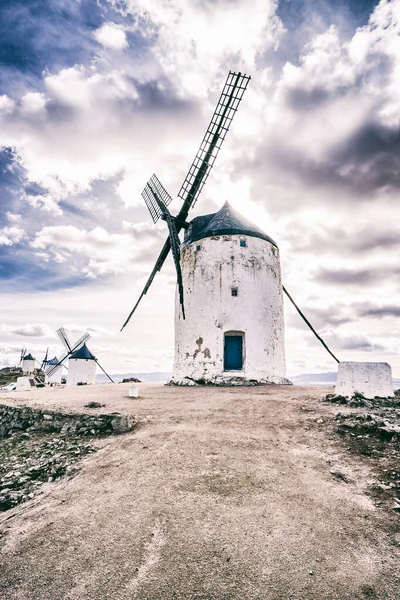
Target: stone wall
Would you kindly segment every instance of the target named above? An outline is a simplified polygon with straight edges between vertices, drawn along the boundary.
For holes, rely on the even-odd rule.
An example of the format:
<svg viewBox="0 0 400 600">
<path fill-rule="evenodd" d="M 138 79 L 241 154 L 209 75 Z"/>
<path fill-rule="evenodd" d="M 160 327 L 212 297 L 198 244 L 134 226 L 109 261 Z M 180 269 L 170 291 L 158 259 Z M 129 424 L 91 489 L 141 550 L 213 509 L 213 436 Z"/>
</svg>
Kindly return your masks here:
<svg viewBox="0 0 400 600">
<path fill-rule="evenodd" d="M 136 423 L 135 417 L 128 415 L 123 415 L 119 413 L 98 414 L 82 413 L 61 413 L 27 407 L 19 407 L 10 405 L 0 404 L 0 438 L 5 438 L 13 433 L 25 431 L 30 432 L 53 432 L 63 434 L 85 435 L 108 434 L 120 434 L 132 430 Z"/>
</svg>

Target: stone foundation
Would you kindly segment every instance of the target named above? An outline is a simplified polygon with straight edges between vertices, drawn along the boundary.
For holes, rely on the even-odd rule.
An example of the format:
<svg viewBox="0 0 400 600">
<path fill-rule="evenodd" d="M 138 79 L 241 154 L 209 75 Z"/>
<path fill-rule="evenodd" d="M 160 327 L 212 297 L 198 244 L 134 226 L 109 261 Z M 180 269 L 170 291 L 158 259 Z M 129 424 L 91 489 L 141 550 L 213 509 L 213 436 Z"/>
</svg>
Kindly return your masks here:
<svg viewBox="0 0 400 600">
<path fill-rule="evenodd" d="M 63 434 L 85 435 L 114 434 L 124 433 L 132 430 L 136 423 L 135 417 L 128 415 L 123 415 L 119 413 L 97 414 L 62 413 L 26 407 L 19 407 L 2 404 L 0 408 L 0 438 L 5 438 L 16 432 L 53 432 Z"/>
<path fill-rule="evenodd" d="M 228 387 L 251 386 L 274 385 L 292 385 L 292 383 L 289 379 L 281 377 L 273 377 L 269 380 L 263 379 L 247 379 L 243 377 L 236 377 L 232 376 L 228 377 L 220 375 L 207 379 L 201 379 L 197 380 L 187 377 L 180 379 L 173 378 L 167 385 L 186 386 L 211 386 Z"/>
</svg>

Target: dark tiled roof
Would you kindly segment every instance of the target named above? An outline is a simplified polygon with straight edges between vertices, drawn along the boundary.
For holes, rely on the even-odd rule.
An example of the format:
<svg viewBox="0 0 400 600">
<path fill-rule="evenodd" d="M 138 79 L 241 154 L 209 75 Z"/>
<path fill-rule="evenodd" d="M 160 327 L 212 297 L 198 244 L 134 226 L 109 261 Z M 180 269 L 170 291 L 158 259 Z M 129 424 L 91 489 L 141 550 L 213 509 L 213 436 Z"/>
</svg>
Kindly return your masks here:
<svg viewBox="0 0 400 600">
<path fill-rule="evenodd" d="M 56 365 L 58 364 L 58 360 L 56 356 L 54 356 L 54 358 L 47 360 L 46 363 L 48 365 Z"/>
<path fill-rule="evenodd" d="M 72 359 L 88 359 L 95 360 L 95 356 L 91 353 L 86 344 L 82 344 L 84 345 L 82 346 L 72 354 L 71 354 L 69 358 Z"/>
<path fill-rule="evenodd" d="M 218 212 L 194 218 L 185 232 L 184 244 L 186 245 L 204 238 L 223 235 L 246 235 L 263 239 L 278 247 L 276 242 L 255 225 L 246 219 L 236 211 L 226 202 Z"/>
<path fill-rule="evenodd" d="M 35 360 L 33 356 L 29 353 L 30 354 L 25 355 L 23 359 L 24 360 Z"/>
</svg>

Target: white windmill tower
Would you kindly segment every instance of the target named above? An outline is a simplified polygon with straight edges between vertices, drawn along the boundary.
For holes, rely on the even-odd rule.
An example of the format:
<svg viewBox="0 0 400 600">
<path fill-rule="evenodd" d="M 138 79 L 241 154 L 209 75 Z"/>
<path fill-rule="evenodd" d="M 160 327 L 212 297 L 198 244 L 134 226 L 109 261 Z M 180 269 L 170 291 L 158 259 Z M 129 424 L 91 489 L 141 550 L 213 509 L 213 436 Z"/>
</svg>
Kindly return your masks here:
<svg viewBox="0 0 400 600">
<path fill-rule="evenodd" d="M 81 383 L 84 384 L 95 384 L 96 369 L 97 363 L 96 358 L 89 350 L 85 343 L 81 347 L 69 356 L 68 367 L 67 386 L 76 385 Z"/>
<path fill-rule="evenodd" d="M 177 288 L 175 322 L 175 356 L 173 382 L 180 383 L 188 378 L 216 383 L 221 383 L 238 376 L 244 380 L 252 379 L 277 383 L 289 383 L 285 376 L 285 360 L 282 289 L 278 247 L 266 234 L 240 216 L 227 203 L 215 214 L 195 218 L 190 224 L 186 222 L 189 210 L 195 203 L 205 183 L 250 79 L 247 75 L 230 72 L 210 123 L 193 163 L 178 195 L 183 202 L 179 215 L 173 218 L 167 207 L 172 199 L 154 174 L 142 193 L 154 221 L 161 217 L 168 223 L 169 235 L 141 296 L 122 327 L 126 325 L 160 269 L 171 248 L 177 273 Z M 178 235 L 181 229 L 185 229 L 185 242 L 181 245 Z"/>
<path fill-rule="evenodd" d="M 22 366 L 22 370 L 24 375 L 33 374 L 35 370 L 35 359 L 32 355 L 31 353 L 26 354 L 25 352 L 21 362 Z"/>
<path fill-rule="evenodd" d="M 276 243 L 260 229 L 245 219 L 227 203 L 217 213 L 193 219 L 185 233 L 185 239 L 181 249 L 181 263 L 186 319 L 182 314 L 176 301 L 174 382 L 181 383 L 186 378 L 218 383 L 240 379 L 281 384 L 291 383 L 286 379 L 284 340 L 283 297 L 279 253 Z"/>
</svg>

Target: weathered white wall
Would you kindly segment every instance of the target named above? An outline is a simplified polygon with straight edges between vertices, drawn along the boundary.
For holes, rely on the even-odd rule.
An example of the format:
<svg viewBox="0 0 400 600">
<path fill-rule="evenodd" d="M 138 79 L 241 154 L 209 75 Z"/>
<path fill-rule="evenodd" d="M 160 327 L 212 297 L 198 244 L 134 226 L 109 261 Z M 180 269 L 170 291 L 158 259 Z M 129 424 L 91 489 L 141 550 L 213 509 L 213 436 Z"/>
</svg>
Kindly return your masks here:
<svg viewBox="0 0 400 600">
<path fill-rule="evenodd" d="M 356 392 L 362 393 L 366 398 L 383 397 L 393 397 L 393 388 L 391 367 L 388 363 L 380 362 L 340 362 L 338 369 L 338 374 L 335 393 L 339 395 L 350 397 Z"/>
<path fill-rule="evenodd" d="M 23 360 L 22 363 L 22 369 L 23 373 L 30 374 L 28 373 L 33 373 L 35 368 L 35 361 L 33 360 Z"/>
<path fill-rule="evenodd" d="M 96 362 L 91 359 L 69 359 L 68 366 L 67 385 L 76 385 L 80 382 L 90 384 L 95 384 Z"/>
<path fill-rule="evenodd" d="M 178 294 L 176 296 L 174 381 L 178 382 L 185 378 L 212 380 L 217 376 L 240 376 L 249 379 L 266 380 L 277 383 L 288 383 L 285 377 L 284 328 L 282 287 L 278 249 L 269 242 L 256 237 L 241 235 L 208 237 L 182 248 L 181 262 L 185 299 L 186 319 L 183 321 Z M 244 331 L 244 371 L 224 372 L 224 333 L 229 331 Z M 238 287 L 238 297 L 231 296 L 231 287 Z M 240 239 L 246 240 L 247 247 L 240 247 Z M 201 245 L 201 251 L 196 251 L 196 245 Z"/>
</svg>

